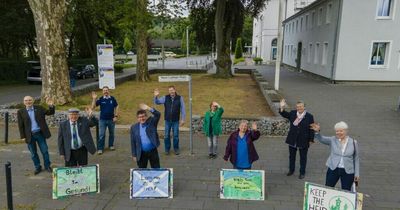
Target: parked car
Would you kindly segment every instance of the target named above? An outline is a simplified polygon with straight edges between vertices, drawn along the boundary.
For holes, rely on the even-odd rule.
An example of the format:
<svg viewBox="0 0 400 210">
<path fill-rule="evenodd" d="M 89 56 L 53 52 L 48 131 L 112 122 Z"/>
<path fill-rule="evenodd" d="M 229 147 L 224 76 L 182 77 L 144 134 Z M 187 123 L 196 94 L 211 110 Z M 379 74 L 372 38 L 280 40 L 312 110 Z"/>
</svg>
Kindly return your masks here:
<svg viewBox="0 0 400 210">
<path fill-rule="evenodd" d="M 94 65 L 92 64 L 87 65 L 79 64 L 73 67 L 73 68 L 76 72 L 76 77 L 81 79 L 85 79 L 90 77 L 93 78 L 96 76 L 96 69 Z"/>
<path fill-rule="evenodd" d="M 27 72 L 27 80 L 29 84 L 37 83 L 41 83 L 42 81 L 41 74 L 41 70 L 40 61 L 27 61 L 28 65 L 30 66 Z"/>
<path fill-rule="evenodd" d="M 134 55 L 134 52 L 130 51 L 129 51 L 125 54 L 130 55 Z"/>
<path fill-rule="evenodd" d="M 170 51 L 164 51 L 165 58 L 166 57 L 175 57 L 176 55 L 174 52 Z M 159 54 L 162 56 L 162 53 Z"/>
</svg>

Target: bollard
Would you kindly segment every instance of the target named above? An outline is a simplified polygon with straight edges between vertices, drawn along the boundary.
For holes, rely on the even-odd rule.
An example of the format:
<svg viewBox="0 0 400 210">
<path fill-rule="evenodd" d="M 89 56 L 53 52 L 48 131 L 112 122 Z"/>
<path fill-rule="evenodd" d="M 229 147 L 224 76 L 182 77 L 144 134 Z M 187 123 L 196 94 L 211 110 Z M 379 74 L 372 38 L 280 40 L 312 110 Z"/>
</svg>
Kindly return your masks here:
<svg viewBox="0 0 400 210">
<path fill-rule="evenodd" d="M 7 111 L 5 114 L 5 136 L 4 140 L 5 144 L 8 144 L 8 137 L 9 125 L 9 121 L 8 123 L 9 119 L 9 114 Z"/>
<path fill-rule="evenodd" d="M 96 140 L 98 146 L 99 140 L 99 126 L 97 123 L 96 128 Z"/>
<path fill-rule="evenodd" d="M 12 190 L 12 185 L 11 168 L 11 163 L 8 161 L 5 165 L 6 179 L 7 197 L 7 202 L 8 210 L 13 210 Z"/>
</svg>

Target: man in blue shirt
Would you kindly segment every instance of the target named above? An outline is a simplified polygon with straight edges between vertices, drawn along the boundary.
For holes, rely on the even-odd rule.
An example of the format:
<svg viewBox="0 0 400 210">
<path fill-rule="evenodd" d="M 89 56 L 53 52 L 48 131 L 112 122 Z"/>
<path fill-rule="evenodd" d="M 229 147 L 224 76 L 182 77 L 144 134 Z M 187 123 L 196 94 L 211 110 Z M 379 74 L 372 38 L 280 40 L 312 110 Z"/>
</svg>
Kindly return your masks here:
<svg viewBox="0 0 400 210">
<path fill-rule="evenodd" d="M 144 104 L 140 104 L 140 110 L 137 111 L 137 118 L 138 122 L 130 127 L 132 160 L 136 162 L 139 168 L 146 168 L 149 161 L 152 168 L 160 168 L 160 163 L 157 148 L 160 144 L 160 143 L 157 131 L 157 127 L 161 114 L 156 110 Z M 151 112 L 153 115 L 152 117 L 148 117 L 146 110 Z"/>
<path fill-rule="evenodd" d="M 115 123 L 118 118 L 118 104 L 115 98 L 111 96 L 109 91 L 109 87 L 105 86 L 103 88 L 103 96 L 97 99 L 97 94 L 94 92 L 92 92 L 92 108 L 93 110 L 96 106 L 100 106 L 100 110 L 99 131 L 99 141 L 97 145 L 98 154 L 100 155 L 104 152 L 105 137 L 106 127 L 109 131 L 109 148 L 111 151 L 115 150 L 114 143 L 114 139 Z"/>
<path fill-rule="evenodd" d="M 172 128 L 173 132 L 173 144 L 175 155 L 179 155 L 179 126 L 183 126 L 186 117 L 185 108 L 183 97 L 177 94 L 174 86 L 169 86 L 168 90 L 170 94 L 160 97 L 159 96 L 160 93 L 158 89 L 154 89 L 154 104 L 164 104 L 165 111 L 164 115 L 165 121 L 165 137 L 164 141 L 165 145 L 165 154 L 168 155 L 171 147 L 170 132 Z"/>
<path fill-rule="evenodd" d="M 52 172 L 51 164 L 47 146 L 46 139 L 52 137 L 46 122 L 45 115 L 53 115 L 55 112 L 55 107 L 52 100 L 48 98 L 47 103 L 50 109 L 46 109 L 41 106 L 33 105 L 34 99 L 30 96 L 24 96 L 23 102 L 26 108 L 19 109 L 17 113 L 19 130 L 21 139 L 25 141 L 31 154 L 31 157 L 35 167 L 34 175 L 35 175 L 41 172 L 42 168 L 39 157 L 37 153 L 37 145 L 43 155 L 44 167 L 48 172 Z"/>
</svg>

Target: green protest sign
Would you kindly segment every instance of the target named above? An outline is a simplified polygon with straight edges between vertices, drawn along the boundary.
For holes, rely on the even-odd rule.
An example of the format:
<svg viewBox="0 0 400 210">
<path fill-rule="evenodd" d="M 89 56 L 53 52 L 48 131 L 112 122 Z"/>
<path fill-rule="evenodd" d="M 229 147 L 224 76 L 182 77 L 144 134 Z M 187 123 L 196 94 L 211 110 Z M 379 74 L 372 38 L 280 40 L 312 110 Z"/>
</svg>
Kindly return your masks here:
<svg viewBox="0 0 400 210">
<path fill-rule="evenodd" d="M 228 199 L 251 200 L 264 200 L 265 191 L 264 193 L 265 186 L 264 170 L 245 170 L 225 169 L 220 170 L 220 199 Z"/>
<path fill-rule="evenodd" d="M 99 165 L 93 165 L 91 166 L 77 167 L 71 168 L 67 167 L 53 168 L 53 191 L 52 195 L 53 199 L 57 199 L 68 196 L 80 194 L 91 193 L 100 193 L 99 172 Z"/>
<path fill-rule="evenodd" d="M 340 190 L 333 188 L 315 184 L 307 182 L 305 182 L 304 206 L 303 210 L 362 210 L 362 204 L 363 196 L 361 193 L 357 193 L 348 191 Z"/>
</svg>

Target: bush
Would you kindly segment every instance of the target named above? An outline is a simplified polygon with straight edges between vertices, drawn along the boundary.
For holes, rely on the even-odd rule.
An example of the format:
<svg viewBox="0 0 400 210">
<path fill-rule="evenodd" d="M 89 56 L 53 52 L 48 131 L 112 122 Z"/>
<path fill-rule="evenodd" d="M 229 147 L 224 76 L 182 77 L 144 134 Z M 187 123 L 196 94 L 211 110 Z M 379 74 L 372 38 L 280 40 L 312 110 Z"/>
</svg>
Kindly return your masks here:
<svg viewBox="0 0 400 210">
<path fill-rule="evenodd" d="M 263 60 L 261 57 L 256 57 L 252 59 L 254 60 L 253 61 L 257 64 L 261 64 Z"/>
<path fill-rule="evenodd" d="M 234 61 L 234 65 L 238 64 L 238 63 L 246 61 L 245 60 L 245 58 L 243 57 L 239 58 L 235 58 Z"/>
<path fill-rule="evenodd" d="M 238 38 L 236 42 L 235 51 L 235 58 L 237 59 L 243 57 L 243 53 L 242 44 L 241 38 Z"/>
<path fill-rule="evenodd" d="M 1 60 L 0 63 L 0 84 L 9 84 L 22 82 L 26 82 L 26 75 L 29 68 L 30 67 L 28 63 L 24 60 L 17 61 Z"/>
<path fill-rule="evenodd" d="M 184 54 L 176 54 L 178 55 L 174 56 L 174 58 L 182 58 L 187 56 Z"/>
<path fill-rule="evenodd" d="M 115 64 L 114 67 L 115 72 L 118 73 L 122 73 L 123 71 L 123 69 L 127 68 L 131 68 L 137 66 L 134 64 Z"/>
</svg>

